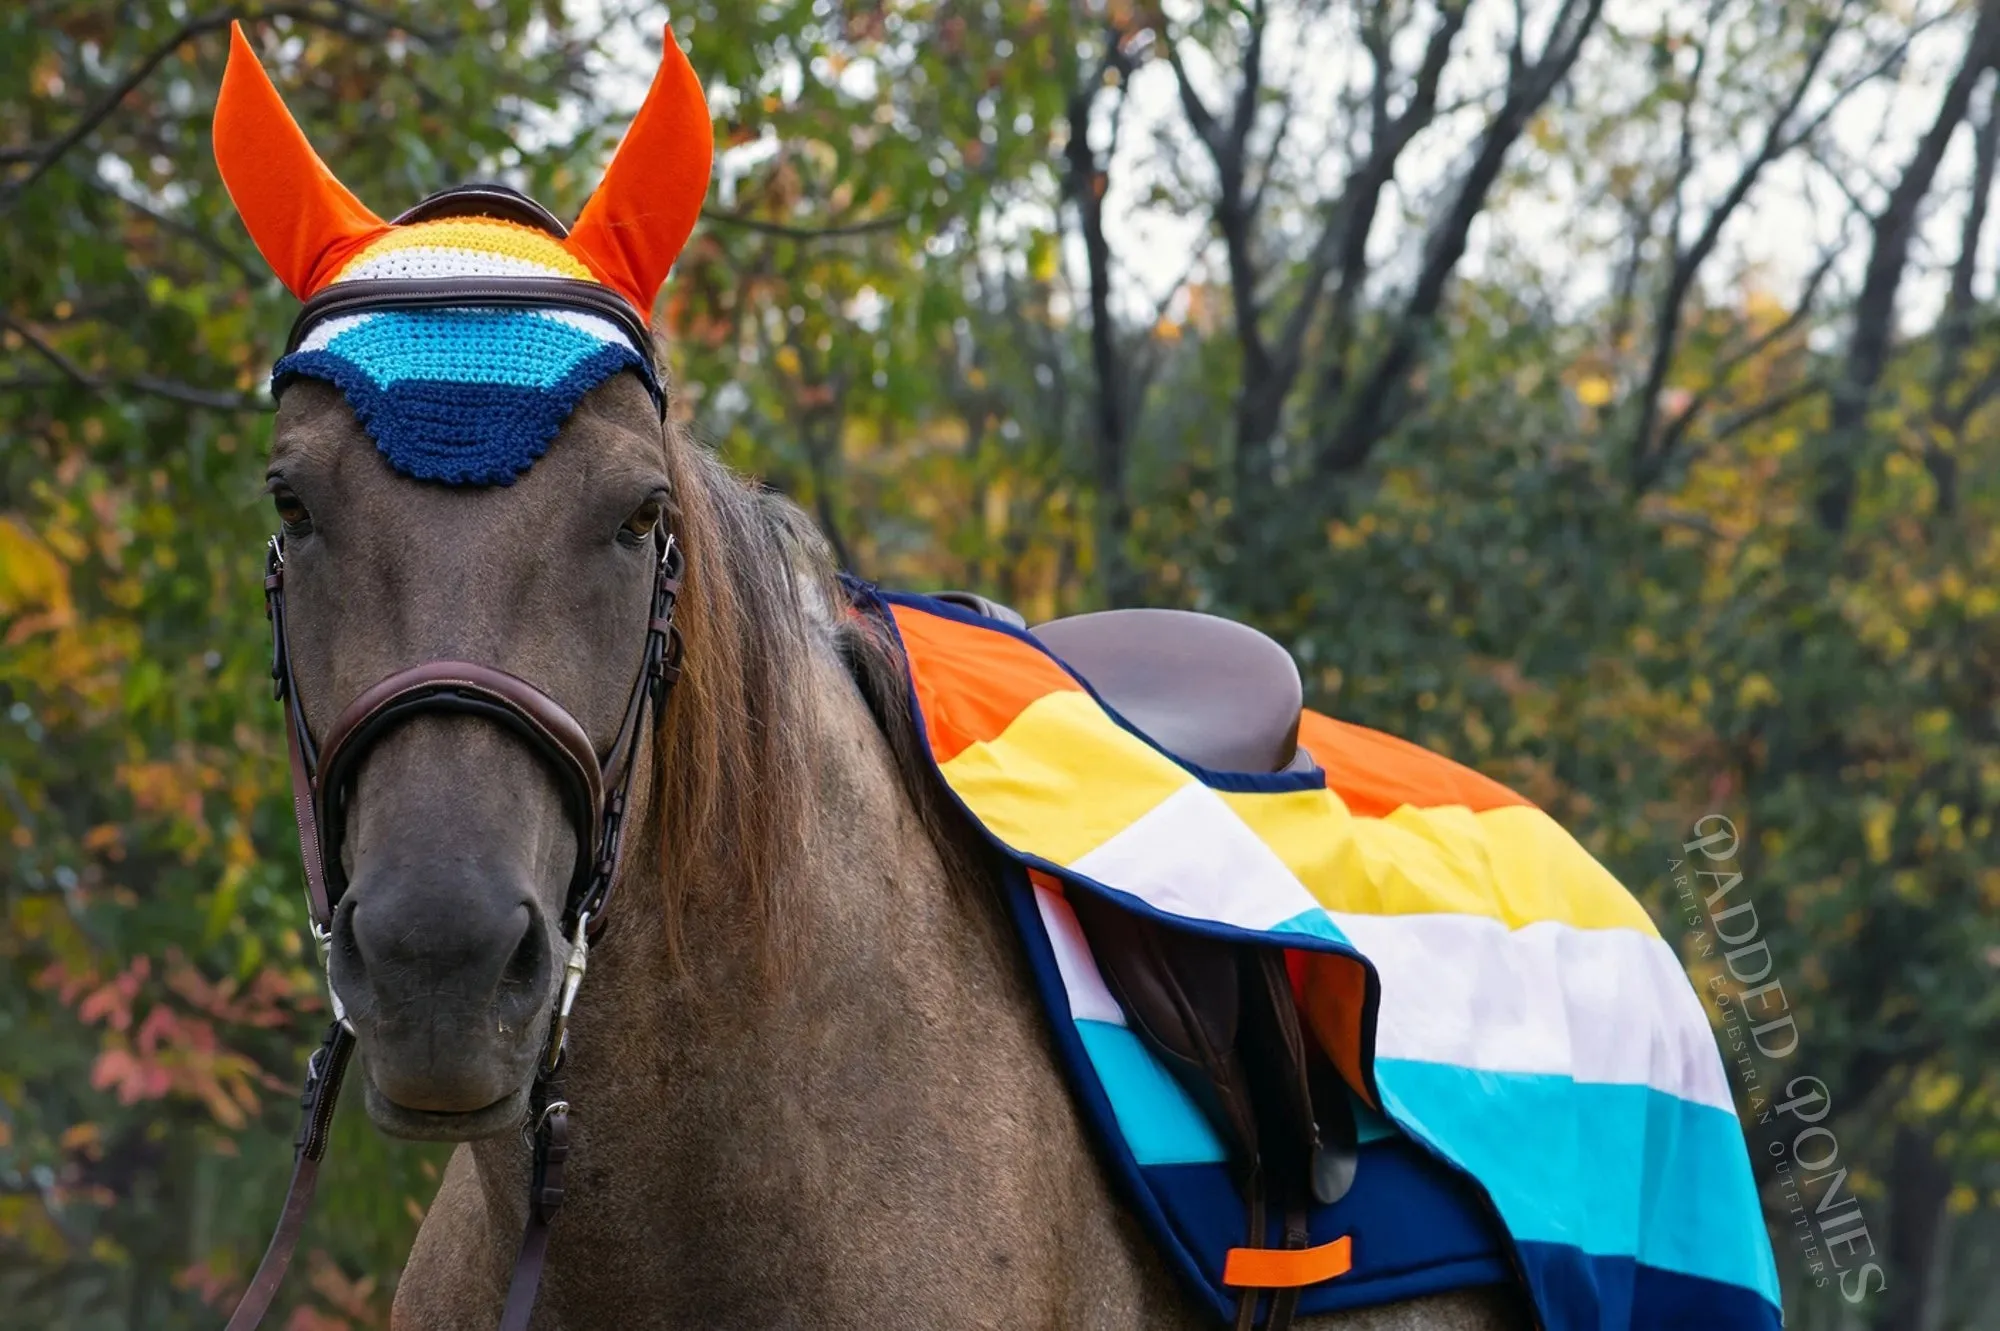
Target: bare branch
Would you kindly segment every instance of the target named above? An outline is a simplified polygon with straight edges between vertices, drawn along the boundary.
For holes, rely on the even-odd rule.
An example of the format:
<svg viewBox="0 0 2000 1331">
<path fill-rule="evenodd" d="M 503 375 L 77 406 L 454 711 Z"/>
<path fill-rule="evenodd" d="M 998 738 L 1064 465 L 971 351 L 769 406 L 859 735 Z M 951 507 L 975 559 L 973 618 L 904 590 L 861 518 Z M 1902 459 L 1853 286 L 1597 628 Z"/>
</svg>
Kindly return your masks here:
<svg viewBox="0 0 2000 1331">
<path fill-rule="evenodd" d="M 783 238 L 807 241 L 843 238 L 897 229 L 909 222 L 911 214 L 902 212 L 851 222 L 839 222 L 820 225 L 796 225 L 705 207 L 700 214 L 705 222 Z"/>
<path fill-rule="evenodd" d="M 9 206 L 105 120 L 169 58 L 190 41 L 225 28 L 240 19 L 284 17 L 325 27 L 346 28 L 321 9 L 289 6 L 265 7 L 238 5 L 187 22 L 142 57 L 59 137 L 43 146 L 8 150 L 10 159 L 32 163 L 26 173 L 0 187 L 0 212 Z M 362 5 L 341 0 L 327 0 L 335 9 L 386 27 L 398 27 L 428 42 L 437 39 L 423 30 L 401 24 Z"/>
<path fill-rule="evenodd" d="M 2000 150 L 2000 73 L 1989 77 L 1985 110 L 1974 131 L 1974 175 L 1959 240 L 1959 253 L 1953 265 L 1947 303 L 1938 327 L 1938 360 L 1931 401 L 1931 421 L 1955 441 L 1978 406 L 1976 389 L 1955 399 L 1955 390 L 1972 337 L 1975 308 L 1974 281 Z M 1925 441 L 1924 460 L 1936 489 L 1938 513 L 1949 516 L 1957 509 L 1957 458 L 1933 432 Z"/>
<path fill-rule="evenodd" d="M 1315 466 L 1324 474 L 1338 474 L 1361 466 L 1383 432 L 1392 406 L 1399 397 L 1442 302 L 1447 285 L 1465 249 L 1471 225 L 1483 209 L 1510 149 L 1573 66 L 1601 14 L 1605 0 L 1562 0 L 1540 54 L 1529 60 L 1518 29 L 1505 99 L 1480 136 L 1473 158 L 1444 214 L 1427 235 L 1419 274 L 1394 322 L 1388 343 L 1346 402 L 1338 426 L 1324 433 Z"/>
<path fill-rule="evenodd" d="M 1868 409 L 1889 356 L 1897 297 L 1922 203 L 1929 192 L 1948 146 L 1968 110 L 1975 83 L 2000 57 L 2000 4 L 1983 3 L 1959 66 L 1946 88 L 1934 121 L 1918 144 L 1873 225 L 1874 237 L 1860 295 L 1855 306 L 1853 330 L 1842 373 L 1834 383 L 1828 432 L 1819 461 L 1821 476 L 1815 508 L 1823 527 L 1830 532 L 1843 531 L 1851 510 L 1856 476 L 1855 459 Z"/>
<path fill-rule="evenodd" d="M 1087 264 L 1090 349 L 1096 386 L 1094 452 L 1098 521 L 1099 562 L 1104 599 L 1111 607 L 1128 603 L 1133 593 L 1124 548 L 1131 523 L 1127 489 L 1127 453 L 1130 428 L 1127 382 L 1110 305 L 1111 255 L 1104 225 L 1103 200 L 1108 188 L 1108 163 L 1115 157 L 1121 118 L 1113 115 L 1102 161 L 1088 139 L 1095 107 L 1111 70 L 1125 70 L 1117 28 L 1107 27 L 1103 35 L 1105 49 L 1101 59 L 1072 89 L 1067 103 L 1068 135 L 1064 189 L 1075 205 Z"/>
<path fill-rule="evenodd" d="M 268 402 L 234 393 L 206 389 L 145 375 L 116 380 L 91 374 L 46 340 L 33 327 L 1 312 L 0 325 L 20 336 L 29 347 L 60 372 L 64 380 L 78 387 L 93 391 L 132 391 L 165 398 L 193 406 L 226 411 L 267 411 Z M 38 380 L 20 379 L 7 386 L 17 388 L 50 386 Z"/>
<path fill-rule="evenodd" d="M 1844 247 L 1837 245 L 1828 248 L 1808 279 L 1795 306 L 1782 320 L 1755 338 L 1716 369 L 1708 384 L 1665 424 L 1657 444 L 1645 455 L 1634 475 L 1634 490 L 1648 489 L 1664 473 L 1692 424 L 1730 383 L 1738 370 L 1796 331 L 1811 314 L 1819 292 Z"/>
<path fill-rule="evenodd" d="M 1669 236 L 1674 258 L 1653 316 L 1652 349 L 1645 378 L 1637 396 L 1638 410 L 1629 449 L 1629 466 L 1636 487 L 1643 488 L 1640 478 L 1656 478 L 1664 467 L 1664 457 L 1654 457 L 1672 444 L 1655 442 L 1659 400 L 1680 341 L 1686 300 L 1699 272 L 1711 256 L 1726 225 L 1746 199 L 1766 168 L 1798 140 L 1788 127 L 1811 88 L 1846 14 L 1846 1 L 1832 18 L 1821 21 L 1820 31 L 1811 39 L 1802 71 L 1769 121 L 1759 149 L 1744 163 L 1722 198 L 1710 209 L 1696 238 L 1683 250 L 1679 226 L 1685 186 L 1693 163 L 1692 108 L 1696 90 L 1691 84 L 1684 108 L 1679 160 L 1673 185 L 1675 226 Z M 1706 60 L 1707 42 L 1705 33 L 1701 60 Z"/>
</svg>

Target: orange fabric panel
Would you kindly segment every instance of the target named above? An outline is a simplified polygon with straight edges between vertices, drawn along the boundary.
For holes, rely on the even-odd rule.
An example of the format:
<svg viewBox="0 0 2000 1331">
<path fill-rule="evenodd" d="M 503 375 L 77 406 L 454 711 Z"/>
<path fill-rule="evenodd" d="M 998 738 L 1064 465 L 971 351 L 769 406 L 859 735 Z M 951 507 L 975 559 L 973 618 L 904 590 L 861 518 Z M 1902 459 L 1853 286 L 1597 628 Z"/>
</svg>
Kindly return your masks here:
<svg viewBox="0 0 2000 1331">
<path fill-rule="evenodd" d="M 914 683 L 936 762 L 944 765 L 972 744 L 997 738 L 1031 702 L 1054 691 L 1081 689 L 1074 679 L 1045 654 L 998 631 L 963 624 L 939 615 L 892 605 L 891 610 L 909 651 Z"/>
<path fill-rule="evenodd" d="M 646 98 L 565 244 L 608 286 L 624 295 L 649 321 L 654 299 L 695 224 L 710 184 L 714 136 L 702 86 L 668 26 L 664 34 L 662 62 Z"/>
<path fill-rule="evenodd" d="M 1363 1074 L 1362 1031 L 1367 991 L 1367 974 L 1360 963 L 1350 958 L 1323 953 L 1292 952 L 1287 955 L 1288 964 L 1295 956 L 1301 961 L 1296 983 L 1301 1009 L 1308 1027 L 1354 1093 L 1372 1108 L 1379 1108 L 1371 1098 Z"/>
<path fill-rule="evenodd" d="M 1351 1236 L 1343 1236 L 1324 1245 L 1303 1249 L 1232 1248 L 1227 1252 L 1223 1276 L 1224 1285 L 1250 1289 L 1296 1288 L 1319 1283 L 1347 1273 L 1352 1267 Z"/>
<path fill-rule="evenodd" d="M 303 301 L 332 279 L 355 253 L 391 229 L 341 184 L 312 148 L 263 70 L 239 23 L 232 23 L 230 52 L 216 106 L 212 136 L 219 173 L 254 243 L 289 290 Z"/>
<path fill-rule="evenodd" d="M 1327 774 L 1327 783 L 1357 817 L 1384 817 L 1406 804 L 1420 809 L 1461 804 L 1476 812 L 1511 806 L 1532 806 L 1531 802 L 1488 777 L 1400 738 L 1322 715 L 1307 708 L 1302 714 L 1298 740 Z"/>
</svg>

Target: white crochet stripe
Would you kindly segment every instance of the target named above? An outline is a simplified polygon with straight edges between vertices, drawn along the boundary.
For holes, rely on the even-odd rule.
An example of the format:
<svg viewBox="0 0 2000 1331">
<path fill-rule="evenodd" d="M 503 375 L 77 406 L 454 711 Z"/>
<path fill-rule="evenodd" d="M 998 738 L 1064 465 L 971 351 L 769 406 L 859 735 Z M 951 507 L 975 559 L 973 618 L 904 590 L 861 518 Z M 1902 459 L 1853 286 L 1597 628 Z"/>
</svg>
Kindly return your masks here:
<svg viewBox="0 0 2000 1331">
<path fill-rule="evenodd" d="M 566 278 L 572 276 L 550 266 L 513 256 L 454 247 L 409 246 L 364 259 L 340 275 L 339 283 L 370 280 L 407 280 L 475 276 L 514 276 Z"/>
<path fill-rule="evenodd" d="M 644 357 L 647 349 L 633 346 L 631 338 L 614 322 L 586 312 L 562 308 L 543 308 L 521 311 L 569 326 L 603 343 L 625 345 Z M 379 316 L 379 310 L 330 318 L 316 324 L 296 348 L 297 353 L 323 350 L 336 338 Z M 496 307 L 449 307 L 433 313 L 465 313 L 477 310 L 491 310 Z"/>
<path fill-rule="evenodd" d="M 353 329 L 376 317 L 375 313 L 360 313 L 328 319 L 315 324 L 295 349 L 293 354 L 323 350 L 333 338 Z"/>
</svg>

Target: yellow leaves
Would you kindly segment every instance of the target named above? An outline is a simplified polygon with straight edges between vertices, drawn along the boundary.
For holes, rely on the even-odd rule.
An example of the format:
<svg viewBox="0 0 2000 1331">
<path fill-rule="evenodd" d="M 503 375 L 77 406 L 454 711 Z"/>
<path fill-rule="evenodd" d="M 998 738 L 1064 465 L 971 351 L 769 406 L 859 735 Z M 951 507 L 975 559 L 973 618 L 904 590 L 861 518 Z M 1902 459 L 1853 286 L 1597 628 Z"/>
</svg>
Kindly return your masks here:
<svg viewBox="0 0 2000 1331">
<path fill-rule="evenodd" d="M 67 568 L 54 550 L 15 516 L 0 517 L 0 617 L 11 621 L 3 640 L 11 646 L 35 634 L 74 623 L 74 611 Z"/>
<path fill-rule="evenodd" d="M 1028 255 L 1028 268 L 1030 276 L 1037 282 L 1046 283 L 1055 280 L 1059 267 L 1059 252 L 1053 236 L 1038 236 L 1030 243 Z"/>
<path fill-rule="evenodd" d="M 1591 374 L 1585 376 L 1576 383 L 1575 395 L 1583 405 L 1593 408 L 1600 408 L 1608 404 L 1614 396 L 1614 387 L 1610 379 L 1600 374 Z"/>
<path fill-rule="evenodd" d="M 1890 802 L 1880 799 L 1869 799 L 1863 806 L 1862 830 L 1868 849 L 1870 862 L 1879 865 L 1887 862 L 1891 852 L 1892 834 L 1896 818 L 1896 809 Z"/>
<path fill-rule="evenodd" d="M 1736 703 L 1739 708 L 1747 709 L 1777 701 L 1779 694 L 1776 687 L 1768 677 L 1760 672 L 1753 672 L 1741 680 L 1736 691 Z"/>
<path fill-rule="evenodd" d="M 801 359 L 796 349 L 788 344 L 777 349 L 773 357 L 773 364 L 784 374 L 791 377 L 797 377 L 801 371 Z"/>
<path fill-rule="evenodd" d="M 1979 1193 L 1971 1184 L 1960 1183 L 1953 1186 L 1946 1200 L 1947 1211 L 1954 1216 L 1970 1215 L 1979 1206 Z"/>
</svg>

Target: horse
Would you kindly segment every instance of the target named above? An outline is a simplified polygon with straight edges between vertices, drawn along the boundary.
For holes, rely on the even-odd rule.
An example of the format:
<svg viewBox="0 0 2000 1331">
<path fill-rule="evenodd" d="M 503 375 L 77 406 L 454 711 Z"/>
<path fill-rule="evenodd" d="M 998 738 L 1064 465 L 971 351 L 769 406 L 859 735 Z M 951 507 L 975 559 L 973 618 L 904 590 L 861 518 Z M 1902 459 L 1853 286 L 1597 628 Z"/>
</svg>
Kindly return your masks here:
<svg viewBox="0 0 2000 1331">
<path fill-rule="evenodd" d="M 648 620 L 656 536 L 668 530 L 686 559 L 676 618 L 685 651 L 679 683 L 639 738 L 611 916 L 568 1022 L 569 1200 L 555 1221 L 533 1326 L 568 1331 L 682 1327 L 1197 1327 L 1214 1321 L 1180 1289 L 1095 1162 L 1003 909 L 996 862 L 927 765 L 898 650 L 875 620 L 852 612 L 824 541 L 793 504 L 731 473 L 653 400 L 637 374 L 619 373 L 584 396 L 538 463 L 510 485 L 457 490 L 408 479 L 385 462 L 337 388 L 302 378 L 281 392 L 267 479 L 284 533 L 290 667 L 308 725 L 323 735 L 343 703 L 391 672 L 439 658 L 484 662 L 533 682 L 578 718 L 601 754 L 619 732 Z M 490 1331 L 498 1318 L 530 1202 L 522 1125 L 569 948 L 560 923 L 578 835 L 551 766 L 515 734 L 483 717 L 430 711 L 379 738 L 360 760 L 337 854 L 347 885 L 332 919 L 328 977 L 351 1022 L 368 1117 L 389 1136 L 458 1142 L 397 1287 L 391 1320 L 397 1331 Z M 1300 1327 L 1480 1331 L 1533 1324 L 1518 1290 L 1492 1285 L 1298 1321 Z"/>
</svg>

